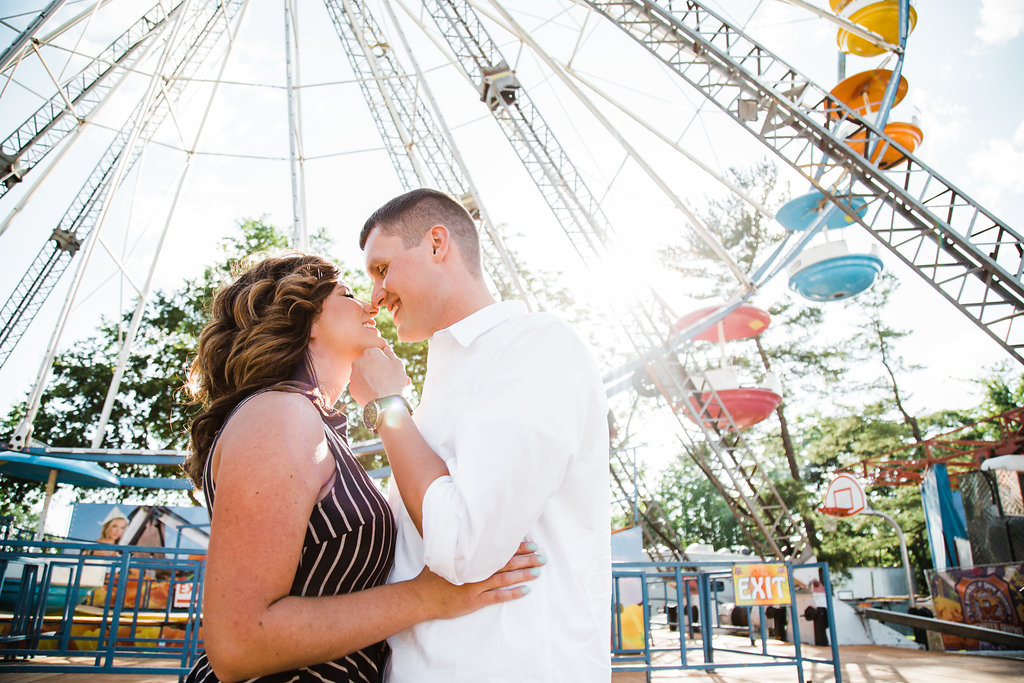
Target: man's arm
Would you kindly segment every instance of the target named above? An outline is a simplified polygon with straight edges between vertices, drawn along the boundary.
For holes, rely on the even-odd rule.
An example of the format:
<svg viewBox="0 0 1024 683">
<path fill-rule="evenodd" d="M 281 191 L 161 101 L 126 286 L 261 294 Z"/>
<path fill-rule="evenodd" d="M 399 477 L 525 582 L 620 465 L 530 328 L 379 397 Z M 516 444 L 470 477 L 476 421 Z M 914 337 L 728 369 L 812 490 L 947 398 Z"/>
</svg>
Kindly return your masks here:
<svg viewBox="0 0 1024 683">
<path fill-rule="evenodd" d="M 425 492 L 434 481 L 449 474 L 446 464 L 431 448 L 423 438 L 409 414 L 403 410 L 392 410 L 386 415 L 378 432 L 387 453 L 394 477 L 399 484 L 405 506 L 418 531 L 422 537 L 422 505 Z M 349 392 L 361 406 L 376 398 L 402 393 L 409 381 L 402 362 L 388 345 L 385 349 L 369 348 L 353 364 Z"/>
<path fill-rule="evenodd" d="M 404 504 L 418 532 L 423 536 L 423 503 L 426 492 L 434 482 L 443 477 L 449 476 L 449 470 L 443 459 L 434 452 L 423 438 L 411 416 L 406 411 L 394 411 L 394 419 L 385 421 L 378 433 L 388 455 L 393 475 L 399 486 Z"/>
</svg>

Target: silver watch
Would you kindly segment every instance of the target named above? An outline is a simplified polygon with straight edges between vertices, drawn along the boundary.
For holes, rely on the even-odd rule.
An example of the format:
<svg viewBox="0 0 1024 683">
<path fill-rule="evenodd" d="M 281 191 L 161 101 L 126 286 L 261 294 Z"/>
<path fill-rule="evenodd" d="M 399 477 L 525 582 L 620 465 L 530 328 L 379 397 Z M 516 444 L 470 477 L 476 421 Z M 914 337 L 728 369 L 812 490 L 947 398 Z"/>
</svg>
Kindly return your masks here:
<svg viewBox="0 0 1024 683">
<path fill-rule="evenodd" d="M 363 425 L 372 433 L 376 434 L 383 420 L 386 411 L 396 409 L 400 407 L 405 409 L 412 416 L 413 411 L 407 400 L 402 395 L 391 395 L 368 401 L 363 408 Z"/>
</svg>

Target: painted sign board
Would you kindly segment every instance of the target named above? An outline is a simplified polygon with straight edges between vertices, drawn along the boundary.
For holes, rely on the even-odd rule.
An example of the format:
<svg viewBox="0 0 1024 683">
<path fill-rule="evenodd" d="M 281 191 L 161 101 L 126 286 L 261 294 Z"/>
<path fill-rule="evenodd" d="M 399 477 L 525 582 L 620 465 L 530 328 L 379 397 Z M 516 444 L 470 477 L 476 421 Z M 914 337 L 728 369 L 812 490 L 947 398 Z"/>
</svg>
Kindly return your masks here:
<svg viewBox="0 0 1024 683">
<path fill-rule="evenodd" d="M 762 564 L 739 564 L 734 566 L 733 576 L 736 604 L 740 606 L 753 606 L 786 605 L 792 604 L 787 569 L 785 563 L 764 563 Z"/>
</svg>

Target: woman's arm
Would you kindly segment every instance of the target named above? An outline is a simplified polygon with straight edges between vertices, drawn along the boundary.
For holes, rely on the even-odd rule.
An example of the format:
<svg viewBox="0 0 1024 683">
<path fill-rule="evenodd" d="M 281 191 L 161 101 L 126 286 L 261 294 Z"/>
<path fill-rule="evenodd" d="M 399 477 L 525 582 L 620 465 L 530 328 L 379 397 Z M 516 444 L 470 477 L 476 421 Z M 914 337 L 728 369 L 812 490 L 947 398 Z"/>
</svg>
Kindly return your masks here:
<svg viewBox="0 0 1024 683">
<path fill-rule="evenodd" d="M 506 569 L 483 583 L 455 588 L 427 571 L 414 580 L 340 596 L 300 597 L 288 595 L 298 564 L 308 521 L 321 489 L 333 475 L 335 465 L 325 439 L 320 415 L 304 396 L 272 391 L 250 400 L 225 427 L 214 455 L 216 492 L 204 590 L 204 641 L 211 665 L 220 680 L 231 681 L 332 660 L 374 643 L 420 621 L 463 614 L 483 606 L 516 598 L 524 592 L 493 590 L 530 579 L 529 567 L 538 565 L 530 555 L 515 557 Z"/>
</svg>

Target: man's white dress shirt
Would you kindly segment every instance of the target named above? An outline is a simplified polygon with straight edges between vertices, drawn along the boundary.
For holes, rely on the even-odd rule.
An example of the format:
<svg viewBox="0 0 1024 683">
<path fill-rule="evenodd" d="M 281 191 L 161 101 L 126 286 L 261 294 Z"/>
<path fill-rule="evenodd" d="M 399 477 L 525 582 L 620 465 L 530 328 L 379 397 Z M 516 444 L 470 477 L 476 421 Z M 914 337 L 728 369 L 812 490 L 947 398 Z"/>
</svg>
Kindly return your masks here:
<svg viewBox="0 0 1024 683">
<path fill-rule="evenodd" d="M 418 534 L 393 481 L 389 497 L 399 528 L 392 582 L 414 578 L 426 564 L 436 573 L 458 584 L 486 579 L 509 560 L 523 539 L 536 542 L 548 561 L 524 598 L 486 608 L 457 619 L 423 622 L 388 639 L 393 650 L 388 683 L 473 682 L 606 682 L 610 680 L 610 544 L 607 405 L 600 375 L 587 348 L 564 321 L 548 313 L 528 313 L 522 302 L 510 301 L 489 306 L 435 334 L 430 342 L 423 393 L 414 418 L 427 443 L 446 461 L 450 474 L 430 484 L 423 501 L 423 538 Z"/>
</svg>

